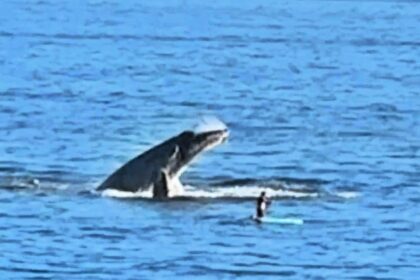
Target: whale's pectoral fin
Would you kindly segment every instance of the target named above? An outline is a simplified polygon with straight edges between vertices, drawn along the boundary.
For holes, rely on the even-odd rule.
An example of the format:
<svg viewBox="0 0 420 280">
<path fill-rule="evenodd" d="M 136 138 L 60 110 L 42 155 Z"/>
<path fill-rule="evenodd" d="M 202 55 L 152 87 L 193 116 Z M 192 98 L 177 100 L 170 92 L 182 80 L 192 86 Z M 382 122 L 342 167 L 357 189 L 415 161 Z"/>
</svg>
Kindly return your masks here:
<svg viewBox="0 0 420 280">
<path fill-rule="evenodd" d="M 159 175 L 158 176 L 158 180 L 156 180 L 156 181 L 153 188 L 153 198 L 159 199 L 163 199 L 168 197 L 169 189 L 169 180 L 168 176 L 167 171 L 163 170 L 161 170 Z"/>
<path fill-rule="evenodd" d="M 179 152 L 179 146 L 177 145 L 175 145 L 173 149 L 169 158 L 170 161 L 175 160 L 177 159 Z"/>
</svg>

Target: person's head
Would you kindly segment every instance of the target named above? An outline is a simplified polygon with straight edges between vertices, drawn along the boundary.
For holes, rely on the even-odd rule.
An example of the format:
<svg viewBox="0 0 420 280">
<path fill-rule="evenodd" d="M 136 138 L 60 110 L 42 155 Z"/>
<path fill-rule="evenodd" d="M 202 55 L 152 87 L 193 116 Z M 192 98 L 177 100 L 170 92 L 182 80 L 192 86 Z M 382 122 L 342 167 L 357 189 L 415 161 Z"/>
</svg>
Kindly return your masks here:
<svg viewBox="0 0 420 280">
<path fill-rule="evenodd" d="M 264 191 L 262 191 L 260 195 L 261 197 L 265 197 L 266 196 L 266 192 Z"/>
</svg>

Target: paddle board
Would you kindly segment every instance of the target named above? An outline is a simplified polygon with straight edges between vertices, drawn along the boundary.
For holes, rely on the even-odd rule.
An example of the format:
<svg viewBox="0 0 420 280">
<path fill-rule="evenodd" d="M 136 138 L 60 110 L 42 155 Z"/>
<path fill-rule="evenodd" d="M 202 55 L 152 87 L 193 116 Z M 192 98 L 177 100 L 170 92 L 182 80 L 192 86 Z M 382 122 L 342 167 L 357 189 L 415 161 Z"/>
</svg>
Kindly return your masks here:
<svg viewBox="0 0 420 280">
<path fill-rule="evenodd" d="M 283 218 L 266 216 L 261 218 L 258 218 L 254 216 L 253 219 L 257 222 L 261 223 L 280 224 L 288 224 L 301 225 L 304 223 L 302 219 L 294 218 Z"/>
</svg>

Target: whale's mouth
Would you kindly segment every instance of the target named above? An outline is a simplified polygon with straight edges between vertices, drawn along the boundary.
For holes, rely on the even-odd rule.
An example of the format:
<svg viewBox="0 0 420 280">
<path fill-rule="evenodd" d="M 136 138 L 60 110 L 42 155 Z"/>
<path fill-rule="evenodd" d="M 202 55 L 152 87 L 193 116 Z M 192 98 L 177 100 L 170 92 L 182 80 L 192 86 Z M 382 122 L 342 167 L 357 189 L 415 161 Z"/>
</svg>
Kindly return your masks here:
<svg viewBox="0 0 420 280">
<path fill-rule="evenodd" d="M 189 144 L 184 146 L 181 145 L 181 151 L 183 152 L 185 163 L 186 164 L 192 160 L 195 157 L 201 153 L 209 150 L 225 142 L 229 136 L 229 132 L 227 128 L 223 128 L 223 129 L 204 132 L 197 133 L 191 132 L 186 132 L 190 134 Z"/>
<path fill-rule="evenodd" d="M 192 133 L 193 137 L 192 138 L 192 145 L 189 147 L 192 148 L 192 152 L 197 154 L 203 151 L 209 150 L 223 143 L 228 139 L 229 135 L 229 131 L 225 123 L 215 117 L 207 116 L 202 119 L 200 123 L 199 122 Z"/>
<path fill-rule="evenodd" d="M 209 150 L 223 143 L 228 139 L 229 133 L 228 129 L 220 129 L 222 130 L 217 130 L 205 132 L 203 132 L 195 134 L 194 140 L 193 140 L 197 146 L 197 147 L 203 151 L 205 150 Z"/>
<path fill-rule="evenodd" d="M 186 131 L 179 135 L 175 150 L 176 151 L 175 155 L 171 161 L 169 170 L 171 175 L 174 177 L 178 177 L 184 172 L 191 161 L 195 158 L 202 153 L 211 149 L 223 143 L 227 140 L 229 136 L 229 132 L 227 128 L 222 129 L 203 132 L 195 133 L 191 131 Z"/>
</svg>

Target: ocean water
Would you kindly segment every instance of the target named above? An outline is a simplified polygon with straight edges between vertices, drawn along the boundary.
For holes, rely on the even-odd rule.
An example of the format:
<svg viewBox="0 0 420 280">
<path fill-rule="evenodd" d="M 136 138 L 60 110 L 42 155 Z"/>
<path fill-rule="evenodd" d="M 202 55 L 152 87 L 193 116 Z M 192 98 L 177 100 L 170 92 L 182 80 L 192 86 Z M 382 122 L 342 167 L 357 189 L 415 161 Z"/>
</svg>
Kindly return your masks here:
<svg viewBox="0 0 420 280">
<path fill-rule="evenodd" d="M 420 33 L 420 4 L 413 1 L 182 1 L 40 1 L 6 0 L 0 2 L 0 279 L 408 279 L 420 279 Z M 94 192 L 96 186 L 123 163 L 152 146 L 184 130 L 193 128 L 203 116 L 216 116 L 230 128 L 230 141 L 199 157 L 181 178 L 186 187 L 185 196 L 166 202 L 156 202 L 144 197 L 128 197 Z M 255 199 L 261 190 L 266 190 L 273 200 L 270 216 L 303 219 L 303 225 L 256 224 L 249 217 L 254 213 Z"/>
</svg>

